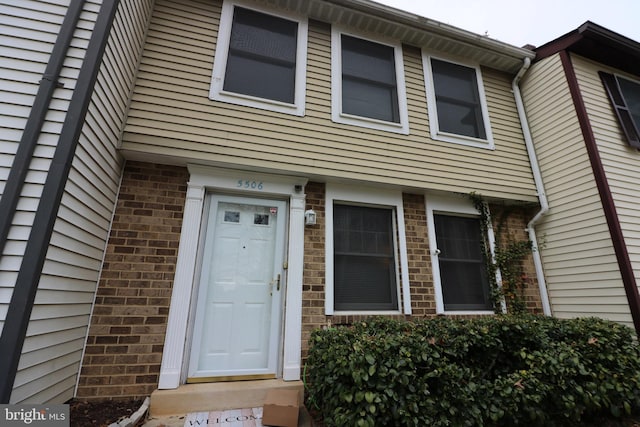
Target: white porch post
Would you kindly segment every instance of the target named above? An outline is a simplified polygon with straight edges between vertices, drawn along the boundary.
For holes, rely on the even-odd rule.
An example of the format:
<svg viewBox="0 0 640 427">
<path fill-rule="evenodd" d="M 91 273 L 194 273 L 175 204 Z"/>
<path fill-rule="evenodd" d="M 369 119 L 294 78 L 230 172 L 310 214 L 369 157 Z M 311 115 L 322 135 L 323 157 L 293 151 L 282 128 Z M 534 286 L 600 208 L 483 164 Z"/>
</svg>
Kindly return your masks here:
<svg viewBox="0 0 640 427">
<path fill-rule="evenodd" d="M 176 388 L 180 385 L 182 368 L 184 357 L 186 337 L 189 313 L 190 299 L 195 268 L 195 260 L 197 256 L 200 224 L 205 194 L 205 187 L 201 185 L 194 185 L 190 182 L 187 193 L 179 246 L 179 251 L 173 287 L 159 380 L 159 389 L 171 389 Z"/>
<path fill-rule="evenodd" d="M 290 205 L 289 232 L 288 266 L 284 338 L 284 353 L 283 380 L 288 381 L 300 380 L 301 357 L 302 297 L 304 246 L 304 226 L 305 194 L 291 194 Z"/>
</svg>

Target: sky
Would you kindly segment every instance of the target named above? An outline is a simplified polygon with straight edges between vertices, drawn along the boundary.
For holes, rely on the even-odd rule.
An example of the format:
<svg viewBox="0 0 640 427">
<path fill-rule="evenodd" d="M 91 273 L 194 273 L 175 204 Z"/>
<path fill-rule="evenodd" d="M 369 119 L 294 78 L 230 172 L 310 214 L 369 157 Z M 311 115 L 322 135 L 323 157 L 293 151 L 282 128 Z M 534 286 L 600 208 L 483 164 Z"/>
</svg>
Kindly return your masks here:
<svg viewBox="0 0 640 427">
<path fill-rule="evenodd" d="M 640 43 L 640 0 L 374 0 L 380 3 L 438 21 L 520 47 L 528 44 L 540 46 L 577 28 L 586 21 L 590 21 L 634 40 Z"/>
</svg>

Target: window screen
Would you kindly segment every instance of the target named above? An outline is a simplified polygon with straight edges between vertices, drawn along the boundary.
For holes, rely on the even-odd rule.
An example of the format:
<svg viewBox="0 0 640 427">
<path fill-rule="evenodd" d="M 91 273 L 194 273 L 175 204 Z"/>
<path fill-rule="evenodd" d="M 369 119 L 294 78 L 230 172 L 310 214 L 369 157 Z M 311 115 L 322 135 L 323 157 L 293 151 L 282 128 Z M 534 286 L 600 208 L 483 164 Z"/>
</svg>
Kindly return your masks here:
<svg viewBox="0 0 640 427">
<path fill-rule="evenodd" d="M 445 310 L 453 311 L 458 310 L 487 310 L 492 308 L 486 271 L 482 252 L 480 220 L 476 218 L 441 215 L 434 215 L 437 248 L 441 251 L 438 257 L 440 272 L 440 279 Z"/>
<path fill-rule="evenodd" d="M 486 139 L 486 132 L 482 114 L 482 110 L 478 88 L 476 69 L 438 60 L 432 59 L 431 62 L 438 120 L 439 131 L 482 139 Z"/>
<path fill-rule="evenodd" d="M 397 292 L 392 224 L 393 214 L 391 209 L 356 206 L 334 205 L 334 306 L 336 310 L 397 310 Z"/>
<path fill-rule="evenodd" d="M 391 122 L 400 123 L 397 89 L 394 48 L 392 47 L 348 36 L 341 35 L 342 57 L 342 112 L 348 114 Z"/>
<path fill-rule="evenodd" d="M 281 18 L 246 9 L 235 6 L 223 89 L 227 91 L 290 103 L 294 103 L 297 39 L 297 23 Z"/>
</svg>

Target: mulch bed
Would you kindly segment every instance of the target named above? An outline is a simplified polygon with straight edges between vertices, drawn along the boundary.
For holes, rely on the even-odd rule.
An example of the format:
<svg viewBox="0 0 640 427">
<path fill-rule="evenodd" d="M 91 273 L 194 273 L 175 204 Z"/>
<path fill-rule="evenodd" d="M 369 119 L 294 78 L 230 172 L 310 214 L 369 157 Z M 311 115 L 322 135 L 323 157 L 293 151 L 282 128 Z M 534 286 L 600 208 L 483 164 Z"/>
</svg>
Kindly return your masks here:
<svg viewBox="0 0 640 427">
<path fill-rule="evenodd" d="M 70 423 L 72 427 L 106 427 L 113 423 L 130 416 L 139 409 L 144 400 L 116 400 L 94 401 L 82 401 L 74 399 L 69 403 L 70 407 Z"/>
</svg>

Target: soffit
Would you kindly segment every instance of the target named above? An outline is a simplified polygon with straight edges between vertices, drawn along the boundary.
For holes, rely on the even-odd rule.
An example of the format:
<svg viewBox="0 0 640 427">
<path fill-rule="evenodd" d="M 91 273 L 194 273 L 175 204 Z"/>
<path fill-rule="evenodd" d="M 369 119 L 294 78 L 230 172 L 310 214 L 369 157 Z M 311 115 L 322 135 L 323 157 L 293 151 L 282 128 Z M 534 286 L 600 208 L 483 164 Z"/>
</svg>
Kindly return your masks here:
<svg viewBox="0 0 640 427">
<path fill-rule="evenodd" d="M 534 59 L 535 53 L 530 50 L 514 46 L 433 20 L 366 0 L 255 0 L 257 4 L 293 11 L 317 20 L 371 34 L 390 38 L 412 46 L 420 47 L 436 54 L 459 57 L 489 67 L 514 74 L 522 67 L 524 58 Z"/>
</svg>

